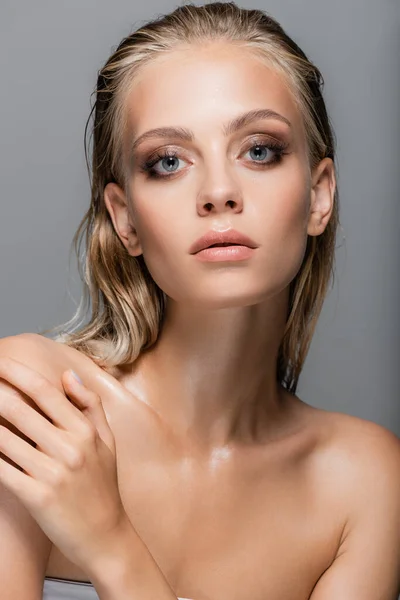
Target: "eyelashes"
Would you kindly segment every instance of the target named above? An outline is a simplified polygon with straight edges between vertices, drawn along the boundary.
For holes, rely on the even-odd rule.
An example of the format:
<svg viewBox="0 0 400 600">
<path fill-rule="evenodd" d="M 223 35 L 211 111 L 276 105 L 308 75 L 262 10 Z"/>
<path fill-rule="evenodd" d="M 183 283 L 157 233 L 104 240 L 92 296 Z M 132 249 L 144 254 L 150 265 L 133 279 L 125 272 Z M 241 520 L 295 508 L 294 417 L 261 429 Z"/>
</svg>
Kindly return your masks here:
<svg viewBox="0 0 400 600">
<path fill-rule="evenodd" d="M 289 144 L 273 140 L 264 141 L 256 140 L 252 140 L 252 144 L 248 147 L 246 151 L 257 149 L 258 153 L 262 149 L 266 149 L 273 153 L 272 159 L 250 160 L 252 164 L 258 165 L 262 168 L 268 168 L 273 165 L 279 164 L 282 160 L 284 155 L 289 154 L 286 150 Z M 167 148 L 156 153 L 139 165 L 140 171 L 145 173 L 149 179 L 167 179 L 181 170 L 175 169 L 162 174 L 154 168 L 157 163 L 168 159 L 172 160 L 179 159 L 179 152 Z"/>
</svg>

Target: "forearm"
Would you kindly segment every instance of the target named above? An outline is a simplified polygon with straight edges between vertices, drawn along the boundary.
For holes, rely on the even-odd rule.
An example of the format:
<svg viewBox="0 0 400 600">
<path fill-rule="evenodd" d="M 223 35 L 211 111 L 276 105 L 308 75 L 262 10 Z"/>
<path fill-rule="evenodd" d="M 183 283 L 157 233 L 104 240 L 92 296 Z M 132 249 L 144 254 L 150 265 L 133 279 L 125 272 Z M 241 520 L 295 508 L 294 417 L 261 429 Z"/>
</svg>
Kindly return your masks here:
<svg viewBox="0 0 400 600">
<path fill-rule="evenodd" d="M 116 541 L 114 548 L 110 545 L 108 554 L 98 562 L 90 571 L 90 577 L 100 600 L 178 600 L 176 596 L 165 577 L 147 547 L 132 527 L 127 529 Z"/>
</svg>

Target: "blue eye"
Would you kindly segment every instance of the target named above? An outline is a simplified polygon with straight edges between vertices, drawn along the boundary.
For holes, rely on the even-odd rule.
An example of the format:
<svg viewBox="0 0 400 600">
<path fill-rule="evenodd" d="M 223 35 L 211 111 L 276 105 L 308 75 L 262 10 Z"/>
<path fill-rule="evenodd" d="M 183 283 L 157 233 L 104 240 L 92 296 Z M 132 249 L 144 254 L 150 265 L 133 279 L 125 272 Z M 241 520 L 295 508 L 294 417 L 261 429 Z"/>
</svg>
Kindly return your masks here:
<svg viewBox="0 0 400 600">
<path fill-rule="evenodd" d="M 168 173 L 172 174 L 177 171 L 176 163 L 179 158 L 177 151 L 167 149 L 158 153 L 140 165 L 141 170 L 146 173 L 149 178 L 158 179 L 167 178 L 171 177 Z M 246 152 L 255 150 L 257 158 L 250 162 L 267 167 L 273 164 L 281 163 L 283 155 L 288 153 L 284 152 L 288 145 L 276 140 L 271 140 L 266 143 L 253 143 Z M 163 174 L 153 168 L 158 162 L 167 170 L 167 174 Z M 267 150 L 271 151 L 273 155 L 272 159 L 266 160 L 265 156 L 268 156 Z"/>
<path fill-rule="evenodd" d="M 159 162 L 165 167 L 166 167 L 168 172 L 172 173 L 176 171 L 174 168 L 170 169 L 172 163 L 178 159 L 178 155 L 175 151 L 171 151 L 167 149 L 167 150 L 159 152 L 153 157 L 146 161 L 141 165 L 141 170 L 147 173 L 149 177 L 155 178 L 159 178 L 168 177 L 168 175 L 163 175 L 154 169 L 154 165 L 155 165 Z"/>
<path fill-rule="evenodd" d="M 267 146 L 262 144 L 257 144 L 259 145 L 253 146 L 248 150 L 251 151 L 256 148 L 259 153 L 260 149 L 264 148 L 264 155 L 266 152 L 266 150 L 268 150 Z M 258 162 L 260 161 L 258 159 L 261 157 L 257 157 L 259 158 L 255 161 Z M 263 154 L 262 150 L 261 153 L 262 154 Z"/>
<path fill-rule="evenodd" d="M 176 165 L 176 161 L 179 160 L 177 155 L 175 154 L 166 154 L 168 155 L 163 155 L 160 160 L 161 160 L 161 165 L 166 168 L 168 172 L 173 172 L 177 169 L 172 168 L 174 167 L 174 160 L 175 162 L 175 167 Z"/>
</svg>

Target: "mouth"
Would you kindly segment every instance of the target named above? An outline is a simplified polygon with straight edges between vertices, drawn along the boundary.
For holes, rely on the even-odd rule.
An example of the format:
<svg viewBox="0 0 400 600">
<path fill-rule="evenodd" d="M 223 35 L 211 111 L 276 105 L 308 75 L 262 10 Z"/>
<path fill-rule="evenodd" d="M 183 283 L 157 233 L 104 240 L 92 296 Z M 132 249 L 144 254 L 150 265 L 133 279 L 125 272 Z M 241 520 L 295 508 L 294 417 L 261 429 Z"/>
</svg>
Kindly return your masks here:
<svg viewBox="0 0 400 600">
<path fill-rule="evenodd" d="M 209 246 L 207 246 L 207 248 L 220 247 L 230 246 L 234 246 L 245 245 L 243 244 L 239 244 L 231 242 L 227 242 L 223 243 L 216 243 Z M 206 249 L 205 247 L 204 249 Z"/>
<path fill-rule="evenodd" d="M 192 245 L 189 250 L 190 254 L 195 254 L 203 250 L 210 248 L 235 246 L 252 248 L 253 249 L 258 247 L 258 244 L 246 235 L 233 229 L 229 229 L 222 232 L 214 230 L 210 230 L 195 242 Z"/>
<path fill-rule="evenodd" d="M 235 261 L 242 261 L 251 259 L 255 250 L 255 249 L 247 245 L 241 244 L 234 242 L 218 242 L 206 247 L 194 254 L 198 259 L 204 262 L 210 262 L 223 263 Z"/>
</svg>

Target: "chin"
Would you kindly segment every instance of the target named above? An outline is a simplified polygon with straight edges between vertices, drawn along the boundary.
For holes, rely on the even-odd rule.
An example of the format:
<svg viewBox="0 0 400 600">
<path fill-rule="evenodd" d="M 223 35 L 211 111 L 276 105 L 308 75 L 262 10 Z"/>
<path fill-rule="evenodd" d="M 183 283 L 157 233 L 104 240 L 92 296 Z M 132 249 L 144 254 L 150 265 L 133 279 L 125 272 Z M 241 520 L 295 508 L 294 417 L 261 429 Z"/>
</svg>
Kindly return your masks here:
<svg viewBox="0 0 400 600">
<path fill-rule="evenodd" d="M 233 290 L 228 293 L 225 289 L 222 294 L 216 294 L 215 290 L 211 291 L 208 295 L 204 295 L 204 289 L 198 297 L 193 296 L 193 289 L 192 291 L 192 295 L 184 300 L 180 300 L 187 306 L 191 306 L 196 309 L 213 310 L 228 308 L 237 308 L 256 305 L 265 301 L 265 294 L 260 293 L 256 294 L 255 293 L 249 294 L 238 293 L 238 290 Z"/>
</svg>

